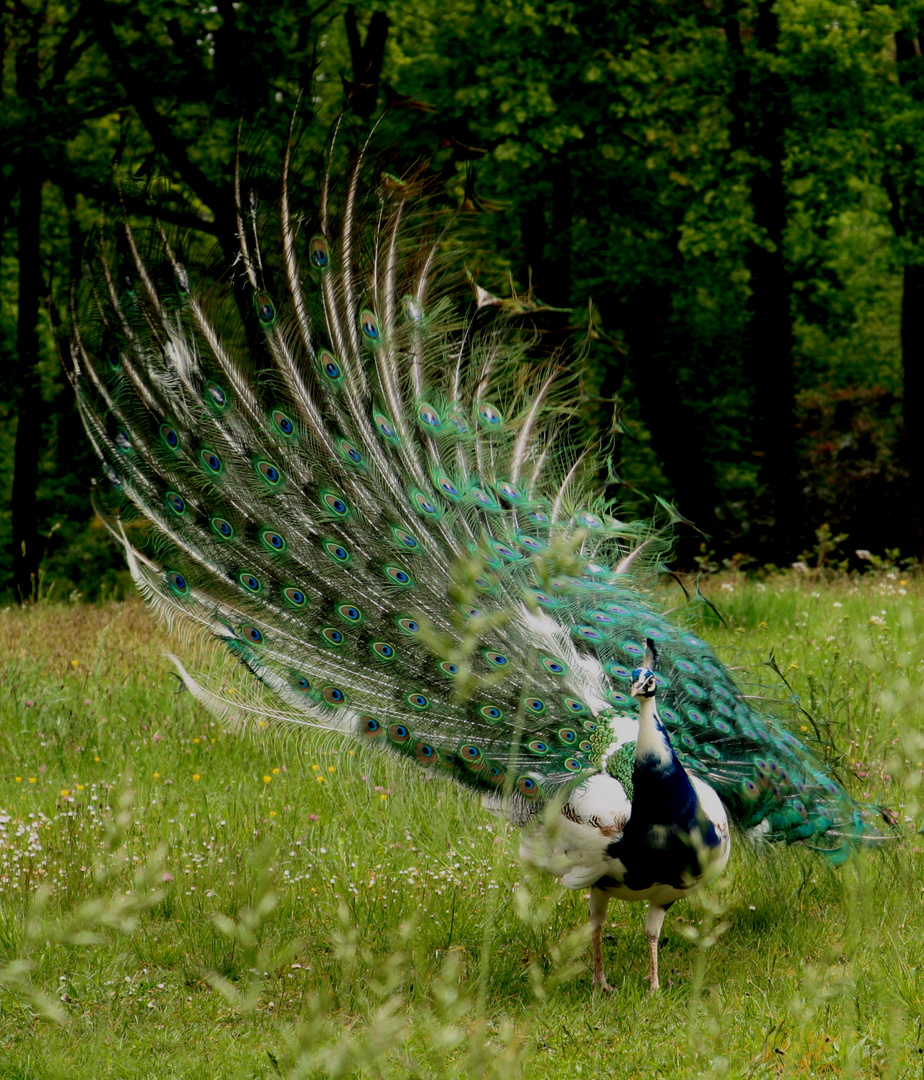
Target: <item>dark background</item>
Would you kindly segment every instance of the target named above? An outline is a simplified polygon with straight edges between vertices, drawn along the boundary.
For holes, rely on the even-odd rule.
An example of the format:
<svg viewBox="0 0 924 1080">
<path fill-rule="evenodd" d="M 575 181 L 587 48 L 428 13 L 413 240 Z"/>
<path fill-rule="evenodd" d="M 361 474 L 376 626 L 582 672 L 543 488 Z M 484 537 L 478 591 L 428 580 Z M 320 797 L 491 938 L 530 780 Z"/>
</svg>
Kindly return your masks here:
<svg viewBox="0 0 924 1080">
<path fill-rule="evenodd" d="M 590 437 L 611 429 L 614 397 L 623 402 L 607 491 L 631 513 L 651 514 L 665 498 L 699 528 L 680 527 L 675 561 L 683 568 L 783 566 L 797 559 L 862 567 L 857 548 L 893 560 L 924 555 L 924 198 L 924 4 L 797 0 L 544 3 L 413 0 L 405 5 L 271 2 L 17 2 L 3 4 L 0 334 L 0 599 L 120 595 L 127 578 L 89 503 L 90 480 L 96 472 L 59 359 L 69 319 L 70 289 L 99 220 L 119 197 L 139 220 L 152 213 L 218 259 L 232 247 L 231 168 L 238 144 L 249 161 L 279 162 L 295 103 L 318 115 L 302 137 L 319 149 L 347 94 L 347 127 L 361 131 L 392 103 L 386 129 L 406 164 L 425 156 L 448 190 L 462 193 L 474 167 L 484 255 L 472 257 L 482 280 L 508 292 L 512 287 L 564 311 L 547 315 L 549 334 L 575 329 L 587 337 L 581 422 Z M 298 180 L 311 190 L 311 153 Z"/>
</svg>

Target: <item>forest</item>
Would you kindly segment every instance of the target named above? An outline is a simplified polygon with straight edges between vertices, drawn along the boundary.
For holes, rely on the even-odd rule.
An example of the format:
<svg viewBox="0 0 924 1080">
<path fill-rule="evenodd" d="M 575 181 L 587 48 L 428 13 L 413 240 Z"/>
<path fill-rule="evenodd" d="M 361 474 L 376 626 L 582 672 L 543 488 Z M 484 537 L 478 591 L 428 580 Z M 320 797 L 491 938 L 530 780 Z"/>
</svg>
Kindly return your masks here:
<svg viewBox="0 0 924 1080">
<path fill-rule="evenodd" d="M 599 482 L 627 516 L 663 515 L 666 502 L 677 519 L 675 564 L 685 569 L 833 564 L 857 570 L 885 561 L 909 566 L 924 555 L 924 426 L 914 412 L 924 380 L 924 3 L 829 0 L 644 0 L 476 4 L 471 0 L 346 5 L 338 0 L 192 4 L 157 0 L 5 0 L 3 18 L 0 310 L 0 593 L 6 601 L 122 595 L 129 580 L 91 505 L 96 470 L 64 371 L 73 289 L 102 222 L 120 205 L 138 221 L 159 220 L 204 260 L 219 262 L 234 248 L 233 173 L 236 151 L 270 194 L 295 109 L 306 115 L 300 182 L 308 215 L 329 126 L 337 119 L 357 142 L 386 114 L 378 133 L 394 173 L 422 167 L 471 214 L 471 273 L 480 285 L 507 296 L 551 342 L 568 340 L 581 387 L 576 437 L 605 444 L 611 465 Z"/>
</svg>

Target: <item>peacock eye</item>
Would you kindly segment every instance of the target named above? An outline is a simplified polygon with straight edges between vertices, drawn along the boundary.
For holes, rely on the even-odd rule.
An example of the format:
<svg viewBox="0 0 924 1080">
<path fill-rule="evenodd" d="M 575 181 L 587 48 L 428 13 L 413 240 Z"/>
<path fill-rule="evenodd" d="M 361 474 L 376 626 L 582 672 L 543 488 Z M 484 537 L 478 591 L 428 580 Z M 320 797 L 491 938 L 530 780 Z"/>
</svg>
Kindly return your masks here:
<svg viewBox="0 0 924 1080">
<path fill-rule="evenodd" d="M 165 423 L 160 428 L 161 437 L 165 445 L 170 449 L 177 449 L 179 445 L 179 438 L 175 429 Z"/>
<path fill-rule="evenodd" d="M 275 410 L 272 415 L 273 422 L 279 431 L 286 436 L 291 436 L 294 431 L 294 423 L 286 414 L 279 410 Z"/>
<path fill-rule="evenodd" d="M 373 343 L 378 343 L 381 336 L 379 324 L 377 317 L 371 311 L 365 310 L 360 314 L 360 323 L 363 334 Z"/>
<path fill-rule="evenodd" d="M 316 236 L 311 239 L 309 246 L 309 260 L 316 269 L 323 270 L 329 265 L 330 259 L 329 247 L 326 240 L 320 236 Z"/>
<path fill-rule="evenodd" d="M 276 310 L 274 305 L 268 296 L 264 294 L 258 294 L 254 299 L 254 303 L 259 321 L 264 328 L 268 328 L 270 324 L 274 321 L 276 314 Z"/>
<path fill-rule="evenodd" d="M 333 382 L 339 381 L 342 376 L 342 369 L 335 357 L 328 350 L 322 350 L 318 357 L 318 362 L 324 375 Z"/>
</svg>

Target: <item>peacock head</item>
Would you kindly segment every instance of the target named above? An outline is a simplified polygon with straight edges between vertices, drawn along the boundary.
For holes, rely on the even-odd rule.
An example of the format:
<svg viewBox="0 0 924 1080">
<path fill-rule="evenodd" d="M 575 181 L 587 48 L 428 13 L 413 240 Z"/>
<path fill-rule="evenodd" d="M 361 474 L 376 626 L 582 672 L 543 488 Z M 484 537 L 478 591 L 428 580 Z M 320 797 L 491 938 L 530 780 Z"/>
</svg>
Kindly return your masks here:
<svg viewBox="0 0 924 1080">
<path fill-rule="evenodd" d="M 629 694 L 634 697 L 653 698 L 656 692 L 656 678 L 654 670 L 657 663 L 657 651 L 653 641 L 649 638 L 646 643 L 646 650 L 643 660 L 643 665 L 633 671 Z"/>
</svg>

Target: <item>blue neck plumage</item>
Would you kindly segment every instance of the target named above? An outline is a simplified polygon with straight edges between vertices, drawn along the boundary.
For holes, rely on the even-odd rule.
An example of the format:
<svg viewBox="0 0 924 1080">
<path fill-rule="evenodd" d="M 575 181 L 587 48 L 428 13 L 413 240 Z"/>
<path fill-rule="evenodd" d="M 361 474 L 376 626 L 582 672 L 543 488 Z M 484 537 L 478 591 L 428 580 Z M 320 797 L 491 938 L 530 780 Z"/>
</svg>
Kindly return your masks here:
<svg viewBox="0 0 924 1080">
<path fill-rule="evenodd" d="M 627 834 L 652 825 L 672 826 L 682 832 L 688 831 L 696 825 L 701 824 L 696 793 L 687 774 L 674 752 L 668 735 L 658 716 L 653 696 L 640 698 L 639 732 L 634 761 L 632 811 L 626 830 Z"/>
</svg>

